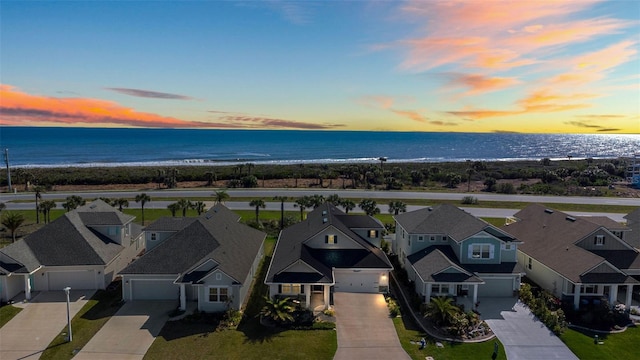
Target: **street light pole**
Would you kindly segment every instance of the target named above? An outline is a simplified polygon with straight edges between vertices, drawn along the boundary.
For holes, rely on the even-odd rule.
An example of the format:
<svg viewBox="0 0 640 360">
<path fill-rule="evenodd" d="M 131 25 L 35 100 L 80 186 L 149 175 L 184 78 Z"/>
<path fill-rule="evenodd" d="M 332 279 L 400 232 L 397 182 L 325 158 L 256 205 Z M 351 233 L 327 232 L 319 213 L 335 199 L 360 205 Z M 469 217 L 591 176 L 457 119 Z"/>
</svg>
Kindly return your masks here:
<svg viewBox="0 0 640 360">
<path fill-rule="evenodd" d="M 66 298 L 67 312 L 68 332 L 68 342 L 72 342 L 72 331 L 70 313 L 70 304 L 69 293 L 71 289 L 70 287 L 66 287 L 63 289 L 66 293 Z"/>
</svg>

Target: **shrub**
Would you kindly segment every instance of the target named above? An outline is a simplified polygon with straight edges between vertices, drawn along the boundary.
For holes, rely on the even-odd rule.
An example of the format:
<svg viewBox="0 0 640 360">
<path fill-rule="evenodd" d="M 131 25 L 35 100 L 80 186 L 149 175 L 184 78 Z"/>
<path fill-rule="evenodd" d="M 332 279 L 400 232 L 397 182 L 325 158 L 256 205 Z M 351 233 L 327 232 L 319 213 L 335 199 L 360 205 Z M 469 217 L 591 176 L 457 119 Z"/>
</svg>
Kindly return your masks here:
<svg viewBox="0 0 640 360">
<path fill-rule="evenodd" d="M 331 316 L 331 317 L 335 316 L 335 312 L 334 309 L 325 309 L 323 312 L 324 315 Z"/>
<path fill-rule="evenodd" d="M 497 185 L 497 191 L 498 193 L 509 194 L 513 194 L 515 193 L 515 189 L 512 183 L 501 183 Z"/>
<path fill-rule="evenodd" d="M 336 323 L 323 321 L 313 322 L 312 329 L 315 330 L 331 330 L 335 329 L 336 325 L 334 324 Z"/>
<path fill-rule="evenodd" d="M 467 204 L 476 205 L 479 203 L 477 198 L 472 196 L 464 196 L 461 202 L 463 204 Z"/>
<path fill-rule="evenodd" d="M 390 316 L 394 318 L 400 315 L 400 308 L 396 300 L 390 298 L 388 301 L 388 305 L 389 311 Z"/>
</svg>

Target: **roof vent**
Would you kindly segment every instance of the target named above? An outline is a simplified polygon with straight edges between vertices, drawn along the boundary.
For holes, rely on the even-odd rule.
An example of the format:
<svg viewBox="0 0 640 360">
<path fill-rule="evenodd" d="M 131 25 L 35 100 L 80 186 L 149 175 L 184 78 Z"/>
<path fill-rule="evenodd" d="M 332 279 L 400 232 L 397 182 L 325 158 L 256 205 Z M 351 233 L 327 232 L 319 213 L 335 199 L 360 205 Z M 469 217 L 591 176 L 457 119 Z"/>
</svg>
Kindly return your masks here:
<svg viewBox="0 0 640 360">
<path fill-rule="evenodd" d="M 554 212 L 554 210 L 550 209 L 545 209 L 544 212 L 549 214 L 553 214 Z"/>
<path fill-rule="evenodd" d="M 576 218 L 571 216 L 568 216 L 567 215 L 566 220 L 573 222 L 577 221 L 576 220 Z"/>
<path fill-rule="evenodd" d="M 432 211 L 434 209 L 430 206 L 426 209 L 428 209 L 428 211 Z"/>
<path fill-rule="evenodd" d="M 96 205 L 94 204 L 92 204 L 88 207 L 91 209 L 97 208 L 96 207 Z"/>
</svg>

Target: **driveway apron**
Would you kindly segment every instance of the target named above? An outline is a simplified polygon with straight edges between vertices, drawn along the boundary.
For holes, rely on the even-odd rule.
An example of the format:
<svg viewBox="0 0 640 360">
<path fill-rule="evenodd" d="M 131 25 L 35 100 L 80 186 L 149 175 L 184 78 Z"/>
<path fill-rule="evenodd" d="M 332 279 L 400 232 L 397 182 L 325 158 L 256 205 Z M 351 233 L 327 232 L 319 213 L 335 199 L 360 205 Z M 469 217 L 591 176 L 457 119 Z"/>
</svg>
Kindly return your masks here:
<svg viewBox="0 0 640 360">
<path fill-rule="evenodd" d="M 135 301 L 125 303 L 122 307 L 81 350 L 74 358 L 74 360 L 90 360 L 113 359 L 127 360 L 142 359 L 168 319 L 171 311 L 177 307 L 177 301 Z"/>
<path fill-rule="evenodd" d="M 54 339 L 67 325 L 67 318 L 66 295 L 64 291 L 41 292 L 29 303 L 15 305 L 25 308 L 0 329 L 0 359 L 4 360 L 23 359 L 38 359 L 42 353 Z M 71 290 L 70 295 L 70 313 L 71 319 L 82 308 L 95 290 Z"/>
<path fill-rule="evenodd" d="M 483 317 L 494 333 L 504 346 L 508 360 L 533 360 L 546 359 L 579 360 L 561 340 L 542 323 L 534 317 L 528 308 L 518 301 L 510 311 L 502 311 L 499 316 L 494 316 L 492 320 Z"/>
<path fill-rule="evenodd" d="M 334 293 L 334 299 L 338 348 L 334 360 L 341 360 L 364 359 L 370 360 L 381 359 L 387 360 L 392 359 L 397 360 L 410 359 L 407 353 L 402 349 L 384 298 L 383 294 L 347 293 Z"/>
</svg>

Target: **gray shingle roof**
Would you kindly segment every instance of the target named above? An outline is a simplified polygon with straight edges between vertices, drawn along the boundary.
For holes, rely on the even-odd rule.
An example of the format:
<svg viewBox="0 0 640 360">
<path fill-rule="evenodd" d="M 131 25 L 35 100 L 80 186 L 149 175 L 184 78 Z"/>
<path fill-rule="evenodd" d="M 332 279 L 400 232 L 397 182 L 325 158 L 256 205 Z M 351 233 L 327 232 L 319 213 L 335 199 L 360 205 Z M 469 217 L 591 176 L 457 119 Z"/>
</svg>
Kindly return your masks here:
<svg viewBox="0 0 640 360">
<path fill-rule="evenodd" d="M 626 219 L 632 222 L 640 222 L 640 207 L 639 207 L 623 217 Z"/>
<path fill-rule="evenodd" d="M 183 229 L 187 226 L 196 221 L 196 218 L 190 217 L 161 217 L 151 224 L 144 228 L 144 231 L 165 231 L 169 232 L 174 231 L 178 231 Z"/>
<path fill-rule="evenodd" d="M 609 230 L 618 230 L 616 231 L 625 230 L 629 230 L 629 228 L 615 221 L 608 217 L 604 216 L 578 216 L 581 218 L 588 221 L 593 223 L 604 227 Z"/>
<path fill-rule="evenodd" d="M 508 234 L 455 206 L 448 204 L 442 204 L 435 207 L 429 207 L 393 216 L 394 218 L 409 234 L 440 234 L 448 236 L 457 242 L 460 242 L 471 236 L 476 234 L 481 231 L 488 231 L 505 241 L 517 241 Z"/>
<path fill-rule="evenodd" d="M 332 282 L 331 267 L 353 266 L 345 263 L 349 261 L 345 251 L 338 251 L 331 254 L 345 261 L 338 265 L 328 261 L 329 250 L 312 249 L 303 243 L 324 229 L 330 227 L 334 227 L 360 245 L 361 249 L 357 249 L 358 256 L 357 267 L 364 268 L 377 268 L 392 269 L 392 265 L 384 253 L 373 245 L 353 232 L 347 224 L 351 225 L 357 228 L 368 228 L 382 230 L 383 226 L 374 219 L 365 219 L 360 215 L 348 215 L 331 204 L 325 203 L 308 214 L 307 219 L 291 226 L 282 231 L 275 249 L 265 282 L 276 282 L 283 277 L 291 278 L 293 274 L 286 275 L 282 273 L 285 269 L 298 260 L 302 260 L 325 276 L 321 282 Z M 300 282 L 305 279 L 299 278 Z"/>
<path fill-rule="evenodd" d="M 240 217 L 224 206 L 219 204 L 170 237 L 124 269 L 120 274 L 173 274 L 182 275 L 208 259 L 212 259 L 219 264 L 216 268 L 227 274 L 239 282 L 244 281 L 249 272 L 266 236 L 264 233 L 238 222 Z M 193 281 L 194 275 L 186 276 L 185 281 Z"/>
<path fill-rule="evenodd" d="M 574 244 L 602 227 L 602 226 L 580 217 L 571 217 L 560 211 L 550 210 L 539 204 L 531 204 L 514 215 L 519 220 L 501 228 L 524 242 L 518 249 L 524 253 L 540 262 L 576 284 L 581 282 L 581 275 L 607 260 L 612 264 L 623 262 L 634 263 L 638 253 L 633 250 L 610 252 L 591 252 Z M 616 254 L 626 254 L 624 258 L 634 258 L 631 260 L 618 259 Z M 607 258 L 600 255 L 612 256 Z"/>
<path fill-rule="evenodd" d="M 134 218 L 121 213 L 101 200 L 97 200 L 73 211 L 67 213 L 15 243 L 0 250 L 24 265 L 29 272 L 42 265 L 49 266 L 98 265 L 104 265 L 108 263 L 119 254 L 123 247 L 90 228 L 93 225 L 123 225 Z"/>
</svg>

